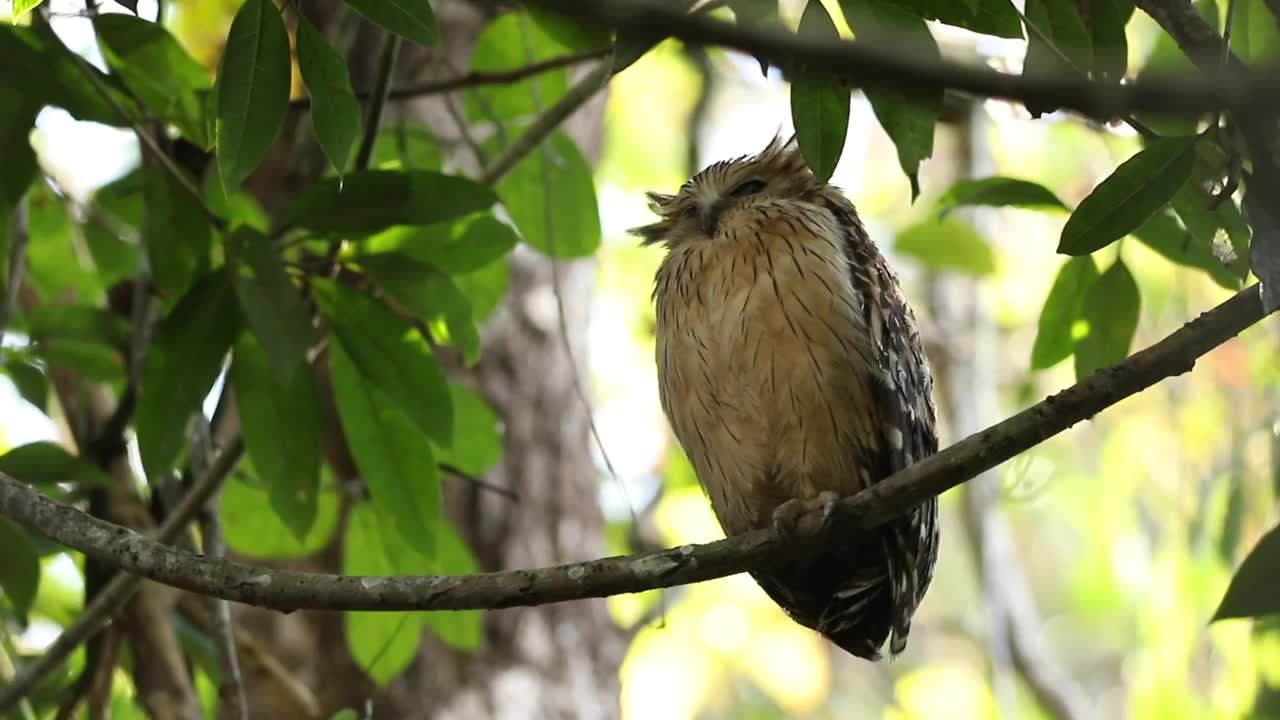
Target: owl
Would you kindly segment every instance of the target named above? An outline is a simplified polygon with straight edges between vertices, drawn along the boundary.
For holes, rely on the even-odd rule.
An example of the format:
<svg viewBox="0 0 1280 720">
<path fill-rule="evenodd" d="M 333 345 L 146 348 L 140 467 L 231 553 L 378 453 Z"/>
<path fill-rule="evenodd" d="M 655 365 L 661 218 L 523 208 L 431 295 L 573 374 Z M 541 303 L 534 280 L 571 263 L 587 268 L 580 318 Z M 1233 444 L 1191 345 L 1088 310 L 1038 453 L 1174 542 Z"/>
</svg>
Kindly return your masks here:
<svg viewBox="0 0 1280 720">
<path fill-rule="evenodd" d="M 811 173 L 793 141 L 774 140 L 761 153 L 713 164 L 685 183 L 675 195 L 649 193 L 658 222 L 631 230 L 646 244 L 663 244 L 668 251 L 655 277 L 656 353 L 662 406 L 727 535 L 772 526 L 784 531 L 799 513 L 818 506 L 829 510 L 836 497 L 852 495 L 937 450 L 931 376 L 913 316 L 895 276 L 865 230 L 850 200 Z M 760 585 L 791 617 L 856 656 L 876 660 L 887 639 L 893 656 L 905 649 L 912 617 L 930 583 L 939 541 L 936 498 L 870 533 L 827 538 L 815 556 L 751 573 Z"/>
</svg>

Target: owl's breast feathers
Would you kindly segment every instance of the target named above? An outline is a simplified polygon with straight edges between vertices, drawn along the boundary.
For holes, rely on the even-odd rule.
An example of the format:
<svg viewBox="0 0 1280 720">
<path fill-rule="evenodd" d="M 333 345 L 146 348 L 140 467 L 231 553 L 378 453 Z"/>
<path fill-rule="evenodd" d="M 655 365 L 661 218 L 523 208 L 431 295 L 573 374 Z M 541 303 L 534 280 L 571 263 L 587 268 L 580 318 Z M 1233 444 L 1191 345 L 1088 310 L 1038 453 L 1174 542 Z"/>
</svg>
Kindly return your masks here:
<svg viewBox="0 0 1280 720">
<path fill-rule="evenodd" d="M 895 279 L 844 197 L 829 189 L 806 201 L 787 199 L 759 203 L 727 216 L 715 240 L 674 244 L 656 277 L 657 354 L 662 404 L 727 534 L 767 526 L 775 508 L 790 498 L 815 498 L 822 490 L 848 496 L 936 450 L 931 384 L 915 325 Z M 937 540 L 934 501 L 878 531 L 847 542 L 833 541 L 812 564 L 755 574 L 764 589 L 798 621 L 820 631 L 854 654 L 872 658 L 892 633 L 891 652 L 902 650 L 912 614 L 930 580 Z"/>
</svg>

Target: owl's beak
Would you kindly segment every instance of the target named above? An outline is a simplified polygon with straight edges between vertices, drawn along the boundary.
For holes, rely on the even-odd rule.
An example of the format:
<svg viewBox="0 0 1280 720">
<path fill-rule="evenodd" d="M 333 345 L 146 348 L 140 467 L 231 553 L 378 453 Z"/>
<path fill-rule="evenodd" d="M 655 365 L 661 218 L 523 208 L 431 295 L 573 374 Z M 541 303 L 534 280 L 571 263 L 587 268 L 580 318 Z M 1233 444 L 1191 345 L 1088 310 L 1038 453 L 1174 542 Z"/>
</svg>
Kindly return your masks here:
<svg viewBox="0 0 1280 720">
<path fill-rule="evenodd" d="M 713 202 L 700 206 L 699 211 L 699 220 L 700 226 L 704 233 L 710 238 L 715 236 L 718 229 L 718 223 L 724 206 L 719 202 Z"/>
</svg>

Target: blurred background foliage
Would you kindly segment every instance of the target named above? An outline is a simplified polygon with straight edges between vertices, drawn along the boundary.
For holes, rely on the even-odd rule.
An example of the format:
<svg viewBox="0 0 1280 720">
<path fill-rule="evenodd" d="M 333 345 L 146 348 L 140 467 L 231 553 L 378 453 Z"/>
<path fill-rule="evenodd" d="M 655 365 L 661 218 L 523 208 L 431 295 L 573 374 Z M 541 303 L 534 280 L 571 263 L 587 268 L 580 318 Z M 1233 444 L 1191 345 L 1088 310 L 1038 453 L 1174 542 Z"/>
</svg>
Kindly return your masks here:
<svg viewBox="0 0 1280 720">
<path fill-rule="evenodd" d="M 1041 619 L 1036 628 L 1050 656 L 1089 702 L 1094 718 L 1280 718 L 1280 634 L 1240 621 L 1207 624 L 1244 553 L 1274 522 L 1280 470 L 1280 366 L 1276 364 L 1277 326 L 1268 321 L 1211 354 L 1192 373 L 1155 386 L 997 469 L 999 501 Z M 653 358 L 652 278 L 664 250 L 640 247 L 625 231 L 650 219 L 643 191 L 671 191 L 709 162 L 760 150 L 775 134 L 792 132 L 788 86 L 775 68 L 765 77 L 753 57 L 666 40 L 611 82 L 605 117 L 605 153 L 593 172 L 602 234 L 588 348 L 597 422 L 615 478 L 600 457 L 601 501 L 608 516 L 610 549 L 620 552 L 711 540 L 722 536 L 691 469 L 670 436 L 658 404 Z M 786 618 L 746 575 L 610 600 L 610 612 L 634 634 L 621 674 L 625 718 L 928 718 L 1051 717 L 989 647 L 991 623 L 957 491 L 943 496 L 944 543 L 937 576 L 913 627 L 911 647 L 896 662 L 871 665 L 846 656 Z M 1143 147 L 1136 132 L 1056 113 L 1032 120 L 1023 109 L 994 101 L 963 108 L 938 127 L 932 158 L 921 164 L 918 198 L 864 96 L 855 92 L 844 151 L 831 179 L 848 193 L 904 280 L 935 363 L 945 368 L 960 346 L 980 342 L 997 369 L 998 420 L 1075 381 L 1070 359 L 1036 370 L 1031 360 L 1041 308 L 1065 258 L 1054 251 L 1066 213 L 1020 209 L 955 210 L 977 232 L 959 263 L 947 243 L 903 243 L 903 231 L 938 219 L 937 202 L 953 181 L 983 173 L 1038 181 L 1072 208 L 1121 162 Z M 1134 348 L 1155 341 L 1231 294 L 1201 270 L 1173 263 L 1132 237 L 1097 254 L 1100 268 L 1121 257 L 1142 290 Z M 70 192 L 86 193 L 138 158 L 129 134 L 75 122 L 59 110 L 45 110 L 34 138 L 44 165 Z M 315 522 L 301 541 L 267 511 L 263 489 L 234 478 L 221 505 L 229 544 L 252 557 L 300 554 L 324 545 L 337 527 L 335 493 L 320 492 Z M 31 626 L 11 642 L 37 647 L 78 612 L 83 580 L 70 554 L 41 547 L 41 580 L 30 606 Z M 196 61 L 213 68 L 238 1 L 177 3 L 172 27 Z M 940 288 L 957 273 L 973 277 L 976 298 L 988 311 L 996 331 L 982 337 L 956 337 L 931 311 Z M 0 380 L 0 449 L 57 436 L 57 428 L 18 398 L 16 384 Z M 1016 69 L 1026 46 L 945 26 L 932 27 L 945 53 Z M 1127 26 L 1129 67 L 1178 62 L 1176 48 L 1139 12 Z M 347 524 L 349 570 L 377 570 L 358 556 L 359 521 Z M 502 67 L 503 44 L 481 41 L 474 67 Z M 119 671 L 116 717 L 133 717 L 127 673 Z M 472 94 L 468 112 L 485 113 L 476 96 L 494 105 L 522 99 L 496 91 Z M 463 546 L 446 566 L 412 570 L 464 572 L 474 566 Z M 461 646 L 475 645 L 474 625 L 460 622 L 447 628 Z M 783 2 L 782 22 L 794 28 L 804 3 Z M 368 633 L 367 655 L 400 652 Z M 0 519 L 0 547 L 25 540 Z M 207 699 L 215 690 L 202 672 L 199 686 Z M 950 426 L 943 428 L 943 445 L 959 438 Z M 88 144 L 101 162 L 81 162 Z M 1213 3 L 1199 3 L 1215 19 Z"/>
</svg>

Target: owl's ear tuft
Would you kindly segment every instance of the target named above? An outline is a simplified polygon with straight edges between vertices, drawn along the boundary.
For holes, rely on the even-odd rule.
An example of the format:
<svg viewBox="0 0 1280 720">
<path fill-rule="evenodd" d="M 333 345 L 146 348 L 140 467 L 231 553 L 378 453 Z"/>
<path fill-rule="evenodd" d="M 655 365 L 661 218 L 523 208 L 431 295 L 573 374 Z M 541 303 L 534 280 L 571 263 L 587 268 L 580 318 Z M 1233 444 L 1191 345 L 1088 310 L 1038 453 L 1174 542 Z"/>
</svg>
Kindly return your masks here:
<svg viewBox="0 0 1280 720">
<path fill-rule="evenodd" d="M 665 215 L 667 209 L 676 199 L 676 195 L 653 192 L 645 193 L 650 201 L 649 206 L 651 210 L 657 214 Z"/>
<path fill-rule="evenodd" d="M 658 243 L 664 241 L 669 235 L 671 228 L 668 222 L 664 220 L 660 222 L 632 228 L 628 230 L 629 234 L 637 236 L 641 238 L 641 245 L 646 246 Z"/>
</svg>

